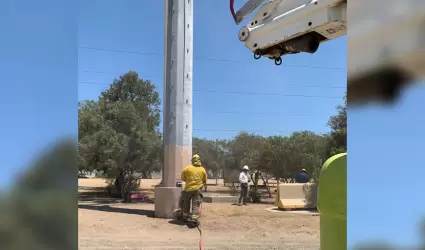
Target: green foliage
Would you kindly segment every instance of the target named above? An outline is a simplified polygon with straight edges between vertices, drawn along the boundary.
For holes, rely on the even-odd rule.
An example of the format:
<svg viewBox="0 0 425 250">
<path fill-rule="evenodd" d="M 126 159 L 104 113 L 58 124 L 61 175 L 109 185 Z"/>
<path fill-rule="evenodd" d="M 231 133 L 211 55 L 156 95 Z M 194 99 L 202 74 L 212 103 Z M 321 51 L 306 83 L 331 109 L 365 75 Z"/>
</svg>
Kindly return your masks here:
<svg viewBox="0 0 425 250">
<path fill-rule="evenodd" d="M 329 118 L 328 125 L 331 129 L 331 132 L 328 138 L 329 142 L 328 143 L 328 157 L 338 154 L 347 152 L 347 92 L 343 99 L 345 104 L 337 106 L 338 114 Z"/>
<path fill-rule="evenodd" d="M 202 139 L 194 137 L 193 140 L 193 153 L 199 154 L 201 157 L 203 165 L 207 171 L 209 178 L 218 178 L 220 173 L 224 166 L 226 166 L 227 161 L 229 154 L 227 146 L 228 142 L 225 140 L 212 140 Z"/>
<path fill-rule="evenodd" d="M 259 192 L 258 193 L 258 189 L 253 188 L 249 190 L 249 195 L 248 195 L 252 203 L 261 203 L 261 196 Z"/>
<path fill-rule="evenodd" d="M 291 136 L 276 136 L 268 137 L 262 148 L 259 158 L 260 165 L 259 169 L 260 171 L 272 174 L 276 179 L 288 179 L 293 178 L 295 174 L 304 168 L 310 173 L 314 172 L 316 169 L 320 169 L 322 164 L 326 159 L 326 140 L 324 136 L 307 131 L 293 133 Z"/>
<path fill-rule="evenodd" d="M 151 172 L 160 170 L 163 156 L 161 136 L 157 129 L 160 123 L 159 108 L 159 96 L 151 82 L 139 78 L 137 73 L 129 72 L 113 82 L 108 90 L 102 92 L 98 101 L 88 101 L 79 103 L 79 115 L 78 168 L 80 172 L 96 170 L 102 172 L 105 178 L 111 178 L 122 177 L 120 188 L 126 202 L 138 179 L 149 176 Z"/>
<path fill-rule="evenodd" d="M 232 196 L 238 196 L 240 192 L 236 186 L 232 185 L 233 186 L 229 186 L 229 194 Z"/>
<path fill-rule="evenodd" d="M 247 164 L 250 168 L 250 170 L 255 170 L 260 163 L 259 160 L 260 151 L 265 142 L 265 138 L 261 135 L 251 134 L 244 132 L 240 132 L 233 140 L 229 142 L 229 150 L 232 157 L 229 161 L 229 167 L 238 169 Z"/>
<path fill-rule="evenodd" d="M 97 101 L 87 101 L 79 103 L 79 146 L 78 165 L 79 173 L 96 170 L 101 172 L 103 177 L 110 180 L 116 184 L 115 179 L 124 181 L 123 185 L 115 185 L 122 190 L 123 197 L 136 186 L 135 180 L 142 178 L 148 178 L 152 172 L 160 170 L 163 160 L 162 139 L 158 129 L 160 123 L 159 96 L 151 82 L 139 78 L 137 73 L 129 72 L 113 81 L 109 89 L 103 92 Z M 199 154 L 210 178 L 219 178 L 223 170 L 238 170 L 244 165 L 248 165 L 251 171 L 257 170 L 263 173 L 285 181 L 293 181 L 297 172 L 304 168 L 309 172 L 314 181 L 316 181 L 323 163 L 331 156 L 337 153 L 346 151 L 347 145 L 346 135 L 347 131 L 346 96 L 343 105 L 337 107 L 338 114 L 329 119 L 328 125 L 331 129 L 330 134 L 318 134 L 308 131 L 295 132 L 287 136 L 274 136 L 266 137 L 259 135 L 240 132 L 233 140 L 210 140 L 198 138 L 193 138 L 193 153 Z"/>
</svg>

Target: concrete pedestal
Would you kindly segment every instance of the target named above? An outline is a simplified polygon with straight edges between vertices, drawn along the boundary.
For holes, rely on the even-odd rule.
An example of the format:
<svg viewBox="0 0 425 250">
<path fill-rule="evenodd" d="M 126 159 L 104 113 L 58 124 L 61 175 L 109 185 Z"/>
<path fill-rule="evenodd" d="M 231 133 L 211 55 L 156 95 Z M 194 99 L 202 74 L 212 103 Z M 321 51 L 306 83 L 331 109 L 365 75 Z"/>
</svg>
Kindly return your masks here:
<svg viewBox="0 0 425 250">
<path fill-rule="evenodd" d="M 182 189 L 179 187 L 157 187 L 159 186 L 155 187 L 155 217 L 160 218 L 172 218 L 173 215 L 173 211 L 179 207 L 179 201 Z"/>
<path fill-rule="evenodd" d="M 274 205 L 282 209 L 289 208 L 287 209 L 300 208 L 317 208 L 317 188 L 318 188 L 316 183 L 307 183 L 303 184 L 299 183 L 279 183 L 277 189 L 277 193 Z"/>
</svg>

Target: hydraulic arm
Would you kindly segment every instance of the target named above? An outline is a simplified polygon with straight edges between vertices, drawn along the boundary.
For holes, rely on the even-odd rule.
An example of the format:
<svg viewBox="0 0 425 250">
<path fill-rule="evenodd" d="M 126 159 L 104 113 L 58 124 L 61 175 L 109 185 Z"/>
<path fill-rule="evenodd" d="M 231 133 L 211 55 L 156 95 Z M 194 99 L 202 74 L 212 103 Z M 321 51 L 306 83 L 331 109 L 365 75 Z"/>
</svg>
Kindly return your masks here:
<svg viewBox="0 0 425 250">
<path fill-rule="evenodd" d="M 254 54 L 254 58 L 258 59 L 264 56 L 274 60 L 276 65 L 280 65 L 282 61 L 281 57 L 290 54 L 295 54 L 303 52 L 310 53 L 315 53 L 318 49 L 320 44 L 329 40 L 345 35 L 347 31 L 347 24 L 346 11 L 347 5 L 346 1 L 340 0 L 273 0 L 263 4 L 250 21 L 243 27 L 239 31 L 239 40 L 243 42 Z M 240 23 L 250 14 L 264 2 L 264 0 L 250 0 L 241 8 L 236 13 L 234 10 L 234 0 L 230 0 L 230 6 L 231 12 L 236 24 Z"/>
</svg>

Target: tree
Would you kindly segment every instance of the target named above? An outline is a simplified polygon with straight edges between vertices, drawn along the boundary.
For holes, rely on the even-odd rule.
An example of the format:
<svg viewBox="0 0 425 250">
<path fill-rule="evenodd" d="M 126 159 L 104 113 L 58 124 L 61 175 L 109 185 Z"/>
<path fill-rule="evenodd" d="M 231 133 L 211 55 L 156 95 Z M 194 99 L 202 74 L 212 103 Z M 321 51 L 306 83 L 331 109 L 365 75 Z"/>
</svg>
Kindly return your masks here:
<svg viewBox="0 0 425 250">
<path fill-rule="evenodd" d="M 304 131 L 300 132 L 296 132 L 288 136 L 273 136 L 266 138 L 260 153 L 259 158 L 260 165 L 258 169 L 263 172 L 271 174 L 278 179 L 282 179 L 285 181 L 292 181 L 294 178 L 296 173 L 305 168 L 309 173 L 314 173 L 319 169 L 326 159 L 326 139 L 323 135 L 319 135 L 309 131 Z"/>
<path fill-rule="evenodd" d="M 139 78 L 137 72 L 129 72 L 113 82 L 108 90 L 102 92 L 98 101 L 85 102 L 80 104 L 79 115 L 79 170 L 97 170 L 103 173 L 105 178 L 115 178 L 115 185 L 119 190 L 125 202 L 130 202 L 131 189 L 138 188 L 138 180 L 148 177 L 152 171 L 158 171 L 162 165 L 162 142 L 158 127 L 160 122 L 159 109 L 159 96 L 155 89 L 154 85 L 149 82 Z"/>
<path fill-rule="evenodd" d="M 289 170 L 291 168 L 290 161 L 291 150 L 289 138 L 282 136 L 273 136 L 266 138 L 265 142 L 262 147 L 261 151 L 259 155 L 258 160 L 260 162 L 259 169 L 260 171 L 268 173 L 275 177 L 276 179 L 280 179 L 286 177 L 285 175 Z"/>
<path fill-rule="evenodd" d="M 202 162 L 203 167 L 207 170 L 208 178 L 212 178 L 217 176 L 217 172 L 220 167 L 219 158 L 218 160 L 217 152 L 215 152 L 215 148 L 214 141 L 211 140 L 196 138 L 197 137 L 193 138 L 193 153 L 196 154 L 200 155 Z"/>
<path fill-rule="evenodd" d="M 223 169 L 226 165 L 228 158 L 227 141 L 223 140 L 214 140 L 202 139 L 194 137 L 193 140 L 193 153 L 199 154 L 201 157 L 203 166 L 206 168 L 208 175 L 209 173 L 209 178 L 216 178 L 217 183 L 220 174 Z"/>
<path fill-rule="evenodd" d="M 80 173 L 89 172 L 102 169 L 101 160 L 103 153 L 108 146 L 106 143 L 113 131 L 108 130 L 102 112 L 100 103 L 93 101 L 85 101 L 79 103 L 78 118 L 78 126 L 79 130 L 78 137 L 78 169 Z"/>
<path fill-rule="evenodd" d="M 143 117 L 149 130 L 153 130 L 159 127 L 160 121 L 160 100 L 159 95 L 154 86 L 149 80 L 144 80 L 139 78 L 138 73 L 131 71 L 114 80 L 109 89 L 101 93 L 100 100 L 106 104 L 121 102 L 129 102 L 135 107 L 136 113 L 139 117 Z"/>
<path fill-rule="evenodd" d="M 232 156 L 233 164 L 230 164 L 231 167 L 235 169 L 240 169 L 244 165 L 248 165 L 251 170 L 255 170 L 259 164 L 258 159 L 260 154 L 260 150 L 265 141 L 264 137 L 259 135 L 246 133 L 247 132 L 240 132 L 229 144 L 229 148 Z"/>
<path fill-rule="evenodd" d="M 87 101 L 79 103 L 79 149 L 78 166 L 79 172 L 97 170 L 103 174 L 105 178 L 116 178 L 115 184 L 125 198 L 133 186 L 137 186 L 136 181 L 141 178 L 149 178 L 151 172 L 160 170 L 163 160 L 162 139 L 158 129 L 160 123 L 159 96 L 151 82 L 139 78 L 137 72 L 130 72 L 113 81 L 109 89 L 101 93 L 99 100 L 95 101 Z M 199 154 L 210 178 L 218 178 L 222 170 L 228 170 L 226 174 L 228 180 L 244 165 L 248 165 L 252 171 L 258 170 L 268 175 L 272 175 L 278 178 L 291 179 L 301 168 L 305 168 L 315 176 L 324 162 L 328 157 L 340 152 L 345 152 L 347 147 L 347 123 L 346 96 L 344 96 L 344 105 L 337 106 L 338 113 L 329 119 L 328 126 L 332 129 L 328 135 L 321 135 L 306 131 L 295 132 L 289 136 L 274 136 L 266 138 L 260 135 L 241 132 L 231 140 L 213 140 L 193 138 L 193 152 Z"/>
<path fill-rule="evenodd" d="M 320 171 L 322 165 L 327 159 L 327 140 L 325 135 L 321 135 L 308 131 L 302 131 L 300 132 L 295 132 L 291 135 L 289 139 L 293 148 L 291 154 L 291 164 L 294 168 L 292 170 L 292 176 L 293 176 L 302 169 L 306 169 L 310 174 L 313 179 L 317 178 Z"/>
<path fill-rule="evenodd" d="M 331 128 L 331 132 L 329 138 L 329 144 L 328 155 L 329 157 L 339 153 L 347 152 L 347 94 L 346 92 L 343 98 L 345 104 L 337 106 L 338 113 L 330 118 L 327 125 Z"/>
</svg>

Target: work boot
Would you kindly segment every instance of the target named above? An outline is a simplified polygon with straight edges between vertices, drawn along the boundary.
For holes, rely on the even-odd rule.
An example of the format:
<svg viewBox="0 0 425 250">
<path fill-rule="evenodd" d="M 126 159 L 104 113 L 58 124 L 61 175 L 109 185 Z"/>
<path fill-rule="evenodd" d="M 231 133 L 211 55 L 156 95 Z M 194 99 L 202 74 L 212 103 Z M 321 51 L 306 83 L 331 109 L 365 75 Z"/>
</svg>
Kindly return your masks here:
<svg viewBox="0 0 425 250">
<path fill-rule="evenodd" d="M 198 219 L 193 218 L 189 218 L 187 221 L 187 223 L 189 223 L 193 226 L 198 226 L 200 224 Z"/>
<path fill-rule="evenodd" d="M 186 222 L 188 222 L 190 217 L 190 215 L 185 213 L 182 213 L 184 214 L 180 217 L 181 219 L 181 221 Z"/>
<path fill-rule="evenodd" d="M 184 222 L 188 224 L 196 226 L 197 224 L 198 226 L 198 221 L 195 217 L 194 219 L 193 216 L 188 216 Z"/>
<path fill-rule="evenodd" d="M 244 206 L 249 205 L 247 203 L 243 203 L 243 205 L 246 205 Z"/>
</svg>

